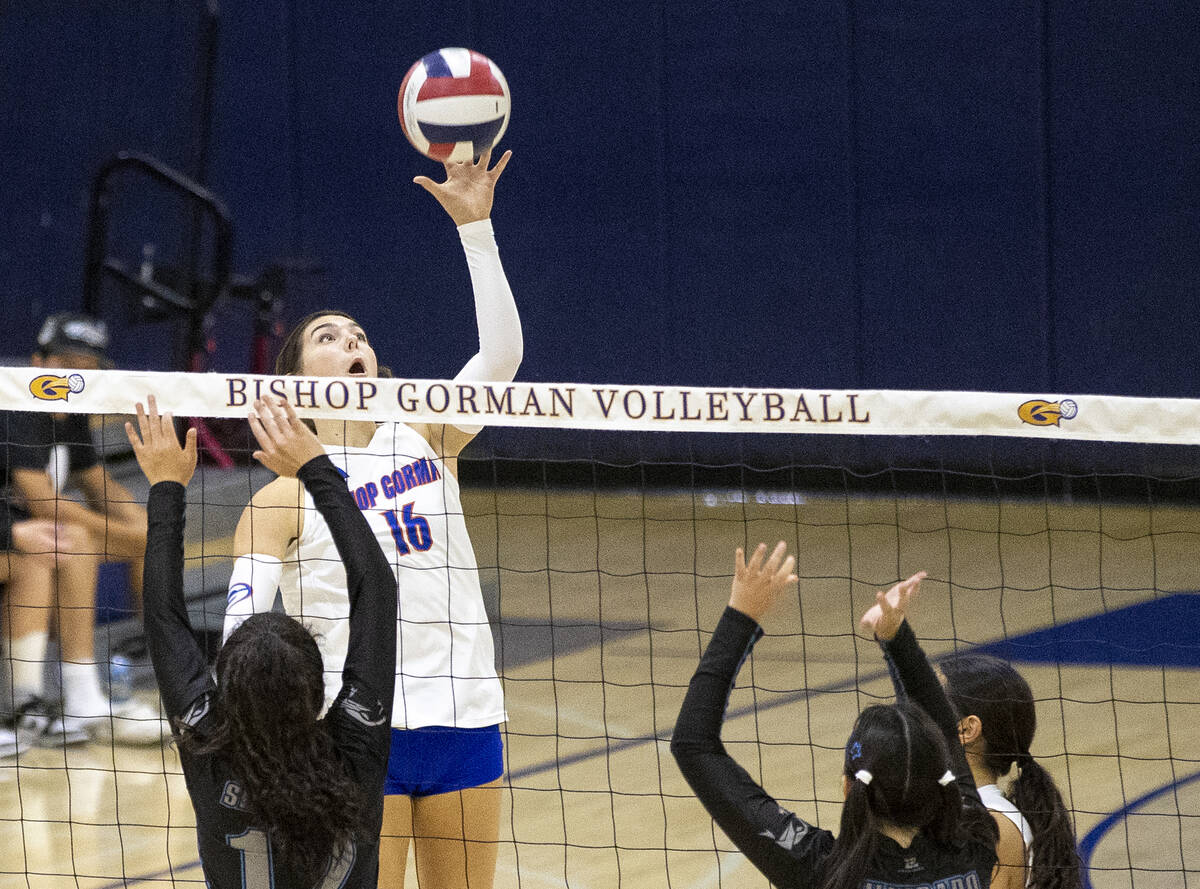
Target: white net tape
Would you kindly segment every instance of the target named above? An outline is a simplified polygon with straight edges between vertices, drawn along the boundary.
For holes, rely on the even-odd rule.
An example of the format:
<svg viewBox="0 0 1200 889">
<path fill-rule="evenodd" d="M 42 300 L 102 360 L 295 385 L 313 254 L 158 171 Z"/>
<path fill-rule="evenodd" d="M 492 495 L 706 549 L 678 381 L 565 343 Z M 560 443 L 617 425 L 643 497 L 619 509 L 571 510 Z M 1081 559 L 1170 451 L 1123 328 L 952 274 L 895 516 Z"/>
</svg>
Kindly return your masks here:
<svg viewBox="0 0 1200 889">
<path fill-rule="evenodd" d="M 1200 400 L 1033 393 L 803 389 L 753 389 L 569 383 L 499 383 L 434 380 L 293 377 L 117 371 L 85 371 L 0 367 L 0 400 L 26 410 L 97 414 L 133 412 L 132 392 L 137 400 L 153 393 L 161 409 L 181 416 L 244 417 L 256 396 L 270 393 L 288 398 L 301 417 L 351 420 L 366 417 L 416 423 L 453 423 L 458 425 L 656 431 L 872 435 L 984 435 L 1040 439 L 1166 444 L 1200 444 Z"/>
</svg>

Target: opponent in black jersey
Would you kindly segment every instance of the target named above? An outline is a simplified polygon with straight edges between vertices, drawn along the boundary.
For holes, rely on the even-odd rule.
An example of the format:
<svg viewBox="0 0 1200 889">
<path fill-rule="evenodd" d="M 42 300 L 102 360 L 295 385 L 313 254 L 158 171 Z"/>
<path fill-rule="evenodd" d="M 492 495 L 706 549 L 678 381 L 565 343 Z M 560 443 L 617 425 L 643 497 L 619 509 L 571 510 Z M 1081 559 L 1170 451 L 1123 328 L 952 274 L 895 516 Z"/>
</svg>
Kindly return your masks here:
<svg viewBox="0 0 1200 889">
<path fill-rule="evenodd" d="M 251 617 L 229 637 L 218 657 L 215 684 L 191 630 L 182 593 L 184 492 L 196 464 L 195 432 L 189 430 L 186 449 L 179 447 L 169 414 L 159 417 L 152 397 L 148 414 L 137 404 L 139 436 L 128 423 L 126 432 L 151 485 L 145 595 L 145 629 L 164 705 L 176 729 L 184 775 L 196 815 L 201 860 L 209 889 L 375 889 L 378 866 L 378 846 L 394 687 L 396 587 L 394 575 L 342 479 L 317 440 L 288 406 L 256 402 L 250 423 L 261 448 L 254 456 L 275 472 L 299 476 L 329 526 L 346 569 L 350 603 L 350 632 L 341 691 L 324 718 L 317 720 L 323 701 L 322 662 L 314 639 L 297 621 L 270 612 Z"/>
<path fill-rule="evenodd" d="M 733 594 L 688 689 L 670 746 L 686 779 L 705 807 L 734 843 L 775 886 L 799 889 L 884 889 L 907 886 L 934 889 L 987 889 L 995 860 L 995 825 L 981 803 L 956 736 L 956 719 L 934 674 L 903 616 L 924 574 L 918 574 L 879 597 L 862 622 L 881 642 L 901 699 L 896 705 L 869 707 L 860 714 L 845 748 L 843 784 L 846 797 L 838 836 L 810 824 L 780 806 L 725 752 L 719 734 L 728 698 L 741 665 L 762 633 L 758 621 L 785 587 L 796 581 L 793 559 L 781 542 L 769 556 L 761 544 L 747 563 L 741 549 L 737 549 Z"/>
</svg>

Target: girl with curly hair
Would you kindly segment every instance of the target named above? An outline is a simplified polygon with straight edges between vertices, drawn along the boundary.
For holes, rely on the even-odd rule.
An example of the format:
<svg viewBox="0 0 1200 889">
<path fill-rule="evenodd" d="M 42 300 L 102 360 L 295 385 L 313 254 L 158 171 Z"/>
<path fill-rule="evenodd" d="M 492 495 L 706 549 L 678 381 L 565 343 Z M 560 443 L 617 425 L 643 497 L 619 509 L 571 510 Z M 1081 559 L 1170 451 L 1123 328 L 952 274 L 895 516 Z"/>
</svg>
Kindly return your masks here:
<svg viewBox="0 0 1200 889">
<path fill-rule="evenodd" d="M 349 600 L 349 636 L 339 692 L 324 718 L 324 663 L 312 634 L 296 620 L 281 614 L 263 613 L 249 618 L 230 636 L 218 654 L 215 683 L 190 625 L 183 596 L 183 537 L 185 489 L 196 467 L 195 430 L 189 430 L 185 448 L 179 447 L 170 413 L 160 416 L 152 396 L 147 411 L 137 404 L 138 430 L 125 426 L 136 457 L 151 484 L 145 566 L 145 618 L 147 639 L 164 705 L 172 721 L 188 790 L 195 810 L 201 860 L 207 885 L 218 889 L 375 889 L 378 869 L 378 849 L 394 681 L 396 586 L 394 575 L 342 479 L 317 440 L 288 406 L 257 402 L 249 421 L 260 446 L 255 458 L 280 475 L 300 477 L 329 528 L 346 571 Z"/>
</svg>

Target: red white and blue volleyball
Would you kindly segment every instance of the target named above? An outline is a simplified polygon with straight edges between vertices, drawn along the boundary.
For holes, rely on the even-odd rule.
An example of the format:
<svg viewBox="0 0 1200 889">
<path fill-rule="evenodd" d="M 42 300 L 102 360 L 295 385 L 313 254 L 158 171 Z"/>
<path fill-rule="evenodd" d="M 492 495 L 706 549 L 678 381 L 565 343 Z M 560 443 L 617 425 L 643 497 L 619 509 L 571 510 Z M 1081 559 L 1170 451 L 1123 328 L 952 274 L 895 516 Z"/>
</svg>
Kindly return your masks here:
<svg viewBox="0 0 1200 889">
<path fill-rule="evenodd" d="M 437 161 L 450 162 L 473 160 L 498 142 L 507 128 L 511 104 L 508 84 L 498 66 L 483 54 L 464 48 L 444 48 L 424 56 L 411 67 L 405 76 L 398 94 L 398 114 L 403 131 L 411 144 L 421 153 Z"/>
</svg>

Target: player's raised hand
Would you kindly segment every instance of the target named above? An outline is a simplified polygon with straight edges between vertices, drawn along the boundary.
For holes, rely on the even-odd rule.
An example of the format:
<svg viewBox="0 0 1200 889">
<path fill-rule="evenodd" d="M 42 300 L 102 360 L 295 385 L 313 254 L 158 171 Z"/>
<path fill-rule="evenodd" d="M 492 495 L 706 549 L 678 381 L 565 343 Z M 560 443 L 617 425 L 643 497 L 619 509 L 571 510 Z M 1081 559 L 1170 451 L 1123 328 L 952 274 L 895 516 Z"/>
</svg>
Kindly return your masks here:
<svg viewBox="0 0 1200 889">
<path fill-rule="evenodd" d="M 299 419 L 290 403 L 281 398 L 256 399 L 249 417 L 250 427 L 261 449 L 254 451 L 253 457 L 280 476 L 295 476 L 300 467 L 312 459 L 326 452 L 314 433 Z"/>
<path fill-rule="evenodd" d="M 758 622 L 787 586 L 797 581 L 794 556 L 788 555 L 786 543 L 780 540 L 768 558 L 766 543 L 759 543 L 747 563 L 742 547 L 738 547 L 735 554 L 735 572 L 729 605 Z"/>
<path fill-rule="evenodd" d="M 155 396 L 149 394 L 146 408 L 140 401 L 136 405 L 137 431 L 131 422 L 125 422 L 125 429 L 136 458 L 151 485 L 164 481 L 174 481 L 186 486 L 194 473 L 197 462 L 197 448 L 196 431 L 193 427 L 187 431 L 185 446 L 181 447 L 176 435 L 172 413 L 159 414 Z"/>
<path fill-rule="evenodd" d="M 904 621 L 909 607 L 919 591 L 921 581 L 927 577 L 926 572 L 921 571 L 893 586 L 890 590 L 876 592 L 876 603 L 866 611 L 859 622 L 863 630 L 871 632 L 881 641 L 890 641 L 895 635 Z"/>
<path fill-rule="evenodd" d="M 512 151 L 506 151 L 493 167 L 488 169 L 492 152 L 490 148 L 475 161 L 445 163 L 446 182 L 438 183 L 425 176 L 416 176 L 413 181 L 435 197 L 457 226 L 488 218 L 492 207 L 495 185 L 511 156 Z"/>
</svg>

